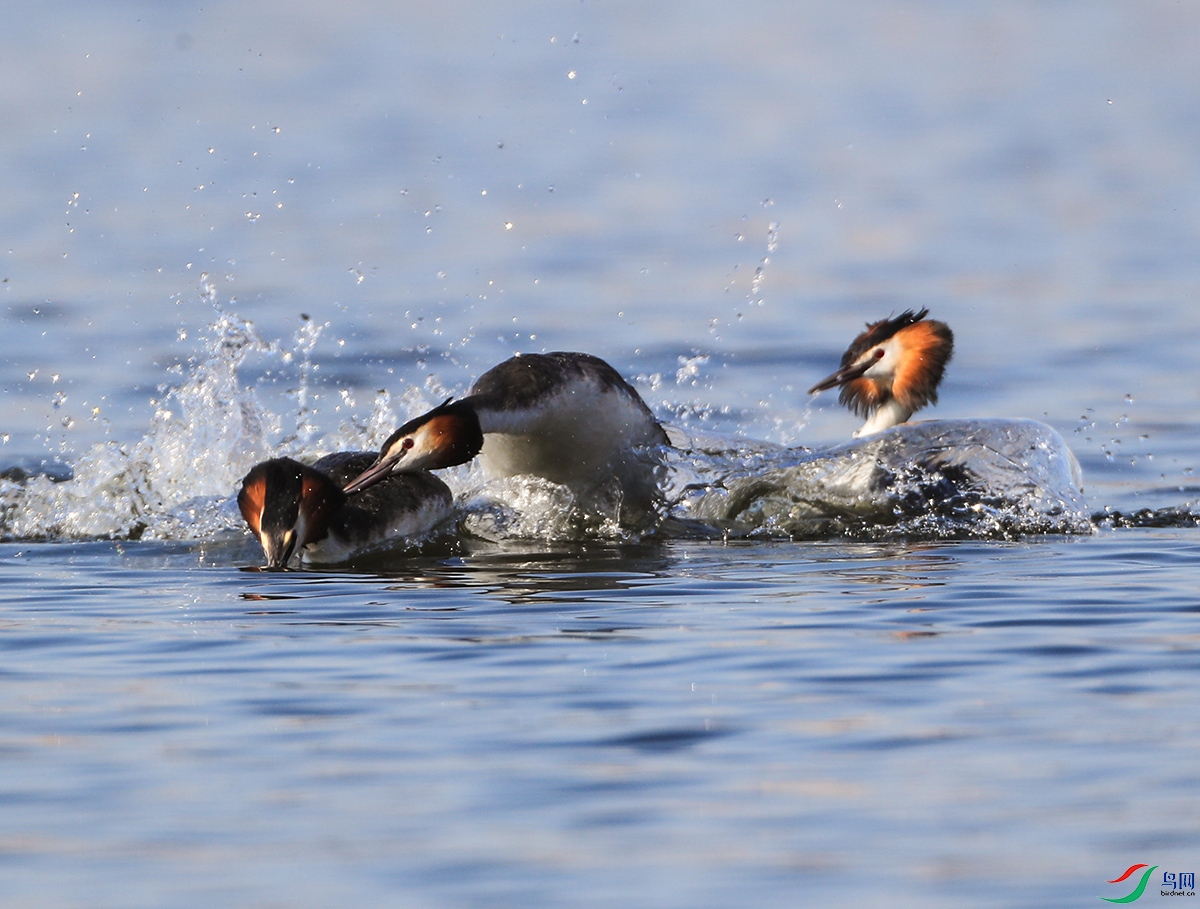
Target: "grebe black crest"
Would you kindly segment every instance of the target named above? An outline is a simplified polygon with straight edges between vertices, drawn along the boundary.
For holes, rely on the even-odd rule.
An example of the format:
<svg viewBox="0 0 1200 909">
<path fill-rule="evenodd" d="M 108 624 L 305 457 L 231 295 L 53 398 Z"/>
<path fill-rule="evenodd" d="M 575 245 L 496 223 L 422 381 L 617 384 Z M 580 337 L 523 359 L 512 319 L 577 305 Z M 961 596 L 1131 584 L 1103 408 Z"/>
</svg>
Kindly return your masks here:
<svg viewBox="0 0 1200 909">
<path fill-rule="evenodd" d="M 907 421 L 915 412 L 928 404 L 937 404 L 937 390 L 953 351 L 953 333 L 944 322 L 926 319 L 928 309 L 908 310 L 893 318 L 870 323 L 844 353 L 838 370 L 808 390 L 810 395 L 840 385 L 839 401 L 858 415 L 866 418 L 866 422 L 853 436 L 860 437 L 871 435 Z"/>
<path fill-rule="evenodd" d="M 557 352 L 546 354 L 521 354 L 499 364 L 480 376 L 464 399 L 446 402 L 400 427 L 383 445 L 376 463 L 344 487 L 349 494 L 369 487 L 389 474 L 457 465 L 480 455 L 486 469 L 494 476 L 534 475 L 576 489 L 588 489 L 615 477 L 626 506 L 648 508 L 657 494 L 654 458 L 646 455 L 644 449 L 667 444 L 667 436 L 635 389 L 607 362 L 584 353 Z"/>
<path fill-rule="evenodd" d="M 425 472 L 392 476 L 359 496 L 348 497 L 341 486 L 375 461 L 373 452 L 340 452 L 325 457 L 311 467 L 289 458 L 277 458 L 257 464 L 245 477 L 237 499 L 243 517 L 263 548 L 268 568 L 285 569 L 294 556 L 309 564 L 334 564 L 371 551 L 421 539 L 453 511 L 453 495 L 442 481 Z"/>
</svg>

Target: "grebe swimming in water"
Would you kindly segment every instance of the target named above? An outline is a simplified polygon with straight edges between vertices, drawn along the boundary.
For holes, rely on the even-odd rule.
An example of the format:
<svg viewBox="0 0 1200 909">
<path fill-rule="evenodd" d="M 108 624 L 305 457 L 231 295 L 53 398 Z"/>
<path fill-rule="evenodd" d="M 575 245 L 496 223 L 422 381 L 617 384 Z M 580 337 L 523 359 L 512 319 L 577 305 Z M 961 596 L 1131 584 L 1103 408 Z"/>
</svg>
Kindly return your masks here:
<svg viewBox="0 0 1200 909">
<path fill-rule="evenodd" d="M 453 512 L 453 496 L 442 480 L 424 472 L 392 477 L 364 493 L 350 498 L 342 490 L 342 485 L 375 461 L 373 452 L 341 452 L 326 456 L 310 467 L 289 458 L 278 458 L 259 463 L 247 473 L 237 498 L 240 512 L 263 547 L 269 569 L 285 569 L 295 554 L 308 564 L 329 564 L 341 562 L 360 554 L 421 538 Z"/>
<path fill-rule="evenodd" d="M 936 402 L 938 386 L 952 352 L 953 334 L 944 323 L 926 319 L 927 309 L 868 324 L 843 355 L 840 368 L 811 389 L 810 394 L 841 385 L 840 401 L 867 420 L 850 442 L 822 450 L 793 449 L 782 452 L 778 467 L 734 468 L 718 485 L 705 490 L 688 505 L 692 514 L 704 520 L 720 519 L 732 532 L 781 532 L 793 537 L 820 538 L 835 534 L 879 534 L 884 527 L 898 527 L 904 535 L 1006 535 L 1034 532 L 1090 532 L 1091 526 L 1082 493 L 1080 466 L 1058 432 L 1033 420 L 965 419 L 906 422 L 920 407 Z"/>
<path fill-rule="evenodd" d="M 919 312 L 905 311 L 897 317 L 870 323 L 844 353 L 838 370 L 808 390 L 809 395 L 841 385 L 839 402 L 867 420 L 855 434 L 855 438 L 867 437 L 906 421 L 926 404 L 937 404 L 937 390 L 953 350 L 953 333 L 945 323 L 926 319 L 929 310 L 923 308 Z"/>
<path fill-rule="evenodd" d="M 546 354 L 520 354 L 493 367 L 478 378 L 465 398 L 449 401 L 404 424 L 386 440 L 375 463 L 344 487 L 347 494 L 364 490 L 391 474 L 463 464 L 479 454 L 486 470 L 495 477 L 534 475 L 586 494 L 616 481 L 623 523 L 642 520 L 658 502 L 656 446 L 669 444 L 666 434 L 635 389 L 607 362 L 584 353 L 557 352 Z"/>
</svg>

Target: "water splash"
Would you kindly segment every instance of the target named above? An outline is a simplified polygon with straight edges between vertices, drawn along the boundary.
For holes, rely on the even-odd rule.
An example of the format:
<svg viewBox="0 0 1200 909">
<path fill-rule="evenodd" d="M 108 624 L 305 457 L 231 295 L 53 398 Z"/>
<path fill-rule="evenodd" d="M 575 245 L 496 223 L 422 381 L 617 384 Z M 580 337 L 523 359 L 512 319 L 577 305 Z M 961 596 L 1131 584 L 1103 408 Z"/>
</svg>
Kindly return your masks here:
<svg viewBox="0 0 1200 909">
<path fill-rule="evenodd" d="M 873 437 L 817 453 L 801 449 L 762 449 L 726 456 L 717 473 L 704 475 L 717 460 L 692 464 L 692 481 L 676 491 L 676 515 L 721 528 L 726 535 L 812 539 L 840 536 L 872 539 L 901 538 L 1009 538 L 1038 533 L 1089 533 L 1094 529 L 1083 501 L 1079 465 L 1059 435 L 1049 427 L 1034 421 L 946 420 L 904 425 Z"/>
<path fill-rule="evenodd" d="M 765 277 L 766 268 L 771 262 L 770 256 L 776 251 L 778 244 L 779 223 L 773 220 L 768 226 L 766 254 L 760 261 L 752 278 L 747 302 L 753 305 L 761 306 L 764 300 L 759 297 L 760 288 Z"/>
<path fill-rule="evenodd" d="M 1194 502 L 1170 506 L 1153 509 L 1145 508 L 1130 512 L 1124 512 L 1114 509 L 1107 509 L 1093 515 L 1092 520 L 1097 526 L 1105 528 L 1152 528 L 1193 527 L 1200 526 L 1200 506 Z"/>
<path fill-rule="evenodd" d="M 697 354 L 690 357 L 679 356 L 677 360 L 679 367 L 676 372 L 675 381 L 677 385 L 689 384 L 693 387 L 697 385 L 703 370 L 707 365 L 710 359 L 708 355 Z"/>
<path fill-rule="evenodd" d="M 496 480 L 474 475 L 471 481 L 457 497 L 462 504 L 460 528 L 467 536 L 491 542 L 502 542 L 508 540 L 569 540 L 600 536 L 607 537 L 620 533 L 618 524 L 601 516 L 590 521 L 580 512 L 575 494 L 567 487 L 536 477 L 513 477 Z"/>
<path fill-rule="evenodd" d="M 1191 505 L 1127 514 L 1107 510 L 1093 516 L 1085 510 L 1077 462 L 1055 431 L 1033 421 L 934 421 L 905 425 L 877 436 L 821 452 L 754 442 L 704 428 L 705 419 L 685 419 L 669 429 L 672 446 L 638 454 L 656 461 L 663 501 L 650 522 L 630 526 L 619 491 L 603 486 L 581 492 L 528 476 L 494 480 L 476 462 L 443 473 L 458 502 L 463 536 L 490 541 L 632 540 L 642 536 L 889 539 L 1008 538 L 1037 533 L 1088 533 L 1099 527 L 1193 526 L 1199 518 Z M 157 402 L 147 433 L 133 444 L 111 441 L 95 445 L 64 472 L 31 476 L 17 469 L 0 473 L 0 540 L 119 539 L 208 540 L 245 532 L 232 496 L 245 472 L 257 461 L 283 454 L 312 460 L 330 451 L 374 449 L 402 422 L 441 401 L 448 391 L 436 376 L 401 391 L 378 390 L 365 416 L 357 416 L 351 390 L 342 390 L 344 423 L 320 436 L 313 406 L 314 352 L 326 327 L 306 319 L 290 347 L 261 339 L 250 323 L 216 307 L 214 320 L 201 335 L 203 351 L 177 371 L 182 380 Z M 292 410 L 274 414 L 238 376 L 250 358 L 272 360 L 298 371 Z M 695 383 L 707 359 L 681 358 L 676 383 Z"/>
<path fill-rule="evenodd" d="M 221 311 L 204 335 L 205 356 L 191 362 L 184 382 L 158 401 L 147 435 L 133 444 L 109 441 L 95 445 L 75 462 L 70 480 L 37 475 L 24 482 L 5 481 L 0 487 L 0 537 L 7 539 L 61 539 L 102 538 L 203 539 L 237 525 L 232 515 L 212 503 L 226 500 L 249 465 L 272 454 L 269 440 L 279 434 L 279 419 L 259 404 L 253 390 L 241 387 L 237 369 L 251 354 L 274 355 L 278 348 L 261 340 L 249 323 Z"/>
<path fill-rule="evenodd" d="M 299 374 L 299 383 L 296 393 L 297 407 L 295 432 L 292 438 L 284 440 L 285 444 L 294 444 L 303 448 L 311 440 L 317 429 L 312 420 L 313 413 L 309 404 L 310 388 L 313 369 L 312 354 L 323 331 L 329 323 L 317 324 L 306 314 L 301 314 L 302 326 L 297 334 L 295 348 L 300 357 Z"/>
</svg>

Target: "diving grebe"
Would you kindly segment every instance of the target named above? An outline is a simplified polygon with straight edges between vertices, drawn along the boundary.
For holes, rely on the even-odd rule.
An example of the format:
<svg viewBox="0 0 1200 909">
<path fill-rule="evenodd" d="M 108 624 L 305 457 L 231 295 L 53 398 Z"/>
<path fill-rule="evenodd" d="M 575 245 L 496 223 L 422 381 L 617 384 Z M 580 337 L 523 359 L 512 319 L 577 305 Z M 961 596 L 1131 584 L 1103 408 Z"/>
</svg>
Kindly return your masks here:
<svg viewBox="0 0 1200 909">
<path fill-rule="evenodd" d="M 923 308 L 918 312 L 906 311 L 898 316 L 869 324 L 844 353 L 838 370 L 808 390 L 810 395 L 840 385 L 839 402 L 867 420 L 854 435 L 855 439 L 868 436 L 905 422 L 925 404 L 937 404 L 937 389 L 953 350 L 953 334 L 945 323 L 925 318 L 929 311 Z"/>
<path fill-rule="evenodd" d="M 424 472 L 392 477 L 368 491 L 350 499 L 342 490 L 342 484 L 375 462 L 373 452 L 340 452 L 323 457 L 310 467 L 289 458 L 277 458 L 255 465 L 245 477 L 237 498 L 240 511 L 263 548 L 269 569 L 284 569 L 296 553 L 305 564 L 333 564 L 373 550 L 423 536 L 453 512 L 453 496 L 442 480 Z"/>
<path fill-rule="evenodd" d="M 404 424 L 386 440 L 375 463 L 344 487 L 347 494 L 363 490 L 392 473 L 441 468 L 462 464 L 479 454 L 486 470 L 494 476 L 534 475 L 577 490 L 592 490 L 615 477 L 622 499 L 622 511 L 650 509 L 657 498 L 656 457 L 643 449 L 668 444 L 667 436 L 635 389 L 607 362 L 584 353 L 558 352 L 543 354 L 519 354 L 480 375 L 465 398 L 449 401 Z"/>
</svg>

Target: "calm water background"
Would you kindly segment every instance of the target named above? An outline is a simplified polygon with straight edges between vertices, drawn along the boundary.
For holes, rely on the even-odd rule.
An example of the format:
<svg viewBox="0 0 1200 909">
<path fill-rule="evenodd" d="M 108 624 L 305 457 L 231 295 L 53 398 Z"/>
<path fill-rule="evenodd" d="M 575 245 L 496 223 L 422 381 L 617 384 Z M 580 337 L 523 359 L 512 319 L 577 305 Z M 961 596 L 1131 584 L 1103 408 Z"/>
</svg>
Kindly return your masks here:
<svg viewBox="0 0 1200 909">
<path fill-rule="evenodd" d="M 1034 416 L 1058 428 L 1080 458 L 1093 511 L 1193 506 L 1197 446 L 1195 350 L 1200 349 L 1200 9 L 1181 3 L 586 3 L 309 4 L 8 4 L 0 49 L 4 247 L 0 248 L 0 468 L 77 469 L 89 451 L 169 453 L 152 431 L 173 388 L 196 376 L 215 307 L 249 320 L 280 349 L 248 360 L 239 375 L 278 422 L 264 443 L 299 427 L 315 448 L 367 422 L 383 387 L 404 407 L 452 391 L 515 350 L 588 349 L 632 377 L 661 418 L 691 430 L 810 446 L 842 441 L 856 424 L 831 399 L 804 396 L 866 319 L 927 305 L 959 338 L 937 416 Z M 450 548 L 356 572 L 254 574 L 255 548 L 236 534 L 118 542 L 55 538 L 0 543 L 0 897 L 11 906 L 1077 906 L 1128 891 L 1104 882 L 1137 861 L 1185 872 L 1200 866 L 1199 531 L 1171 525 L 1011 543 L 533 542 Z M 205 496 L 239 469 L 193 440 L 187 476 Z"/>
</svg>

